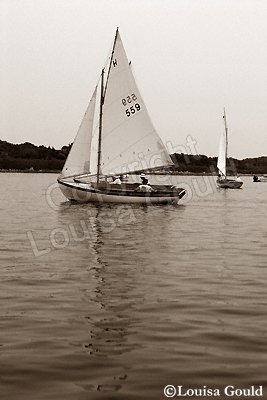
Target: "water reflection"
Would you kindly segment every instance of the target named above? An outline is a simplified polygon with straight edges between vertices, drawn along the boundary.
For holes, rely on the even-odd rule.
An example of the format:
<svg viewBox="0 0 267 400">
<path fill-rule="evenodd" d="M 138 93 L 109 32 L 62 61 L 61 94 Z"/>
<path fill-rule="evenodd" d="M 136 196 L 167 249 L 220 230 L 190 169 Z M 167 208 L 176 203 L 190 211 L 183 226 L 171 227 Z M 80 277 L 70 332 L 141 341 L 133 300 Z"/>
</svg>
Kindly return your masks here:
<svg viewBox="0 0 267 400">
<path fill-rule="evenodd" d="M 205 385 L 219 388 L 233 383 L 238 387 L 266 384 L 266 287 L 264 278 L 266 274 L 266 207 L 267 195 L 266 186 L 256 185 L 247 177 L 243 191 L 216 191 L 206 196 L 201 194 L 210 191 L 199 185 L 202 193 L 193 197 L 185 207 L 159 206 L 122 209 L 117 206 L 72 205 L 68 202 L 60 203 L 59 210 L 45 201 L 46 188 L 55 178 L 45 174 L 29 175 L 2 174 L 3 204 L 2 215 L 2 228 L 1 309 L 0 347 L 1 351 L 1 395 L 4 399 L 21 400 L 66 399 L 70 400 L 117 399 L 138 400 L 162 398 L 163 387 L 167 384 L 201 387 Z M 39 253 L 35 255 L 26 234 L 28 230 L 33 233 Z M 4 210 L 14 205 L 10 214 Z M 14 196 L 14 187 L 21 196 Z"/>
<path fill-rule="evenodd" d="M 135 284 L 135 270 L 127 267 L 123 261 L 121 249 L 122 245 L 122 237 L 117 229 L 119 224 L 125 227 L 125 223 L 131 223 L 131 211 L 122 207 L 116 207 L 87 205 L 79 206 L 74 205 L 70 208 L 63 207 L 58 216 L 59 223 L 74 228 L 77 237 L 85 239 L 78 243 L 79 247 L 83 247 L 83 251 L 88 250 L 88 259 L 84 266 L 88 271 L 88 283 L 84 282 L 85 287 L 88 286 L 88 291 L 83 288 L 86 294 L 84 301 L 90 303 L 90 310 L 85 316 L 88 326 L 88 341 L 83 344 L 84 352 L 90 359 L 88 366 L 89 377 L 88 382 L 80 384 L 84 390 L 111 392 L 120 390 L 123 382 L 127 379 L 129 372 L 129 365 L 124 365 L 118 362 L 117 358 L 124 353 L 129 352 L 135 348 L 136 344 L 127 342 L 129 331 L 136 322 L 136 315 L 133 307 L 136 303 L 136 298 L 133 302 L 132 294 Z M 92 279 L 95 283 L 92 291 Z"/>
<path fill-rule="evenodd" d="M 140 339 L 139 329 L 143 326 L 147 330 L 146 320 L 140 311 L 149 297 L 154 303 L 160 301 L 161 295 L 153 285 L 159 285 L 159 277 L 155 275 L 155 282 L 151 276 L 150 271 L 168 263 L 168 255 L 172 254 L 172 242 L 168 239 L 176 230 L 177 214 L 183 213 L 184 208 L 179 206 L 151 207 L 146 206 L 98 205 L 74 205 L 67 207 L 63 204 L 62 208 L 58 213 L 58 222 L 60 226 L 67 226 L 73 232 L 70 244 L 76 253 L 77 249 L 83 254 L 84 266 L 88 272 L 88 281 L 83 283 L 84 301 L 88 306 L 88 312 L 85 316 L 88 326 L 88 333 L 87 340 L 83 344 L 84 354 L 89 357 L 88 370 L 88 376 L 90 370 L 90 377 L 87 382 L 80 383 L 82 389 L 90 391 L 123 391 L 132 372 L 132 355 L 147 346 Z M 156 260 L 155 255 L 160 249 L 167 259 Z M 151 322 L 155 323 L 153 315 L 147 315 Z"/>
</svg>

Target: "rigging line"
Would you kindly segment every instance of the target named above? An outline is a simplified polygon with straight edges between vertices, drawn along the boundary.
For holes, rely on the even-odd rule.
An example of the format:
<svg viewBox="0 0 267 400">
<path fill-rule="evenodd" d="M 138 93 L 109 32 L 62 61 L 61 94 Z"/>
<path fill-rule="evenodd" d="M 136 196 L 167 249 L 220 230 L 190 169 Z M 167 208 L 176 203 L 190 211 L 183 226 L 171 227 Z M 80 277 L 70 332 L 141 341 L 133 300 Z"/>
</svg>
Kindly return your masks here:
<svg viewBox="0 0 267 400">
<path fill-rule="evenodd" d="M 101 155 L 102 135 L 102 128 L 103 108 L 103 100 L 104 102 L 103 91 L 104 74 L 104 70 L 103 68 L 101 75 L 101 83 L 100 102 L 99 122 L 99 128 L 98 147 L 97 167 L 97 183 L 99 182 L 99 178 L 101 171 Z"/>
</svg>

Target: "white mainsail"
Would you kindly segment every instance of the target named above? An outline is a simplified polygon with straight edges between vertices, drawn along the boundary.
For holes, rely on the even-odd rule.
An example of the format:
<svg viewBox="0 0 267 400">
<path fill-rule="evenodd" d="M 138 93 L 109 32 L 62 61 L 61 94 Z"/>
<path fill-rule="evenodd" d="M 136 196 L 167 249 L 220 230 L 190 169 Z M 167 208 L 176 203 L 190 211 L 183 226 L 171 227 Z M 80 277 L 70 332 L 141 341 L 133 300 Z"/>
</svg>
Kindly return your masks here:
<svg viewBox="0 0 267 400">
<path fill-rule="evenodd" d="M 116 173 L 132 172 L 132 171 L 169 165 L 173 165 L 170 157 L 155 129 L 150 119 L 146 108 L 137 86 L 118 31 L 117 31 L 109 70 L 104 95 L 101 143 L 101 160 L 100 169 L 102 174 L 106 175 Z M 95 172 L 97 165 L 91 165 L 91 173 Z"/>
<path fill-rule="evenodd" d="M 86 174 L 90 173 L 90 159 L 91 145 L 93 125 L 95 109 L 97 87 L 93 94 L 80 126 L 70 151 L 63 168 L 62 173 L 63 176 L 70 176 Z"/>
<path fill-rule="evenodd" d="M 228 131 L 226 119 L 226 115 L 225 108 L 224 109 L 223 119 L 224 125 L 224 129 L 222 132 L 220 140 L 219 153 L 218 157 L 217 166 L 218 169 L 220 174 L 221 174 L 226 178 L 227 171 L 226 168 L 227 159 L 228 151 Z"/>
<path fill-rule="evenodd" d="M 226 136 L 224 130 L 221 135 L 219 147 L 219 151 L 217 163 L 217 167 L 221 175 L 226 176 Z"/>
</svg>

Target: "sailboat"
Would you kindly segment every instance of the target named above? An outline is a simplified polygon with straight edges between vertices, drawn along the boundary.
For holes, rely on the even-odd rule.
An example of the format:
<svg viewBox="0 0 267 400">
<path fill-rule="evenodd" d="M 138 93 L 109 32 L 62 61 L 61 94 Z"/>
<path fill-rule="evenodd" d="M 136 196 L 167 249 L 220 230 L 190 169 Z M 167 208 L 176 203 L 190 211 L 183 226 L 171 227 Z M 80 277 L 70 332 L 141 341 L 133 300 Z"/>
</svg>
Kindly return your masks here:
<svg viewBox="0 0 267 400">
<path fill-rule="evenodd" d="M 224 130 L 222 133 L 220 141 L 218 161 L 217 162 L 218 175 L 217 182 L 218 187 L 223 188 L 240 189 L 243 184 L 243 183 L 239 177 L 235 177 L 231 178 L 227 177 L 227 165 L 228 143 L 228 132 L 225 108 L 223 117 L 224 121 Z"/>
<path fill-rule="evenodd" d="M 253 178 L 253 182 L 267 182 L 267 175 L 258 176 L 254 175 Z"/>
<path fill-rule="evenodd" d="M 102 69 L 101 75 L 88 106 L 60 176 L 57 181 L 62 192 L 66 198 L 72 201 L 105 203 L 105 202 L 128 203 L 163 203 L 178 202 L 186 193 L 185 189 L 170 185 L 140 185 L 141 182 L 129 182 L 133 174 L 160 167 L 173 165 L 172 160 L 155 129 L 148 114 L 146 107 L 137 86 L 132 70 L 132 63 L 128 61 L 120 35 L 117 29 L 110 57 L 106 67 Z M 121 183 L 111 182 L 115 175 L 120 177 Z"/>
</svg>

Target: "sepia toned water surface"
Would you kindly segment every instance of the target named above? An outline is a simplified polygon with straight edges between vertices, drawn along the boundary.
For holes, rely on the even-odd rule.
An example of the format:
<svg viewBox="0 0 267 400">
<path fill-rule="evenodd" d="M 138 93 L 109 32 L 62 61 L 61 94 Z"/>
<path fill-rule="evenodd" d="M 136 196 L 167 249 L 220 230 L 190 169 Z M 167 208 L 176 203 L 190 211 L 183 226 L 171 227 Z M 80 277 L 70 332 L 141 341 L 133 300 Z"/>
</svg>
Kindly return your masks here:
<svg viewBox="0 0 267 400">
<path fill-rule="evenodd" d="M 190 388 L 210 387 L 222 390 L 227 384 L 240 388 L 263 385 L 267 397 L 267 353 L 267 303 L 266 286 L 267 264 L 267 183 L 252 183 L 252 177 L 245 177 L 243 190 L 217 190 L 212 177 L 172 177 L 173 184 L 178 182 L 188 190 L 188 197 L 176 205 L 163 206 L 83 205 L 70 204 L 56 189 L 56 174 L 0 174 L 1 259 L 0 278 L 0 400 L 26 400 L 164 399 L 163 389 L 168 384 Z"/>
</svg>

